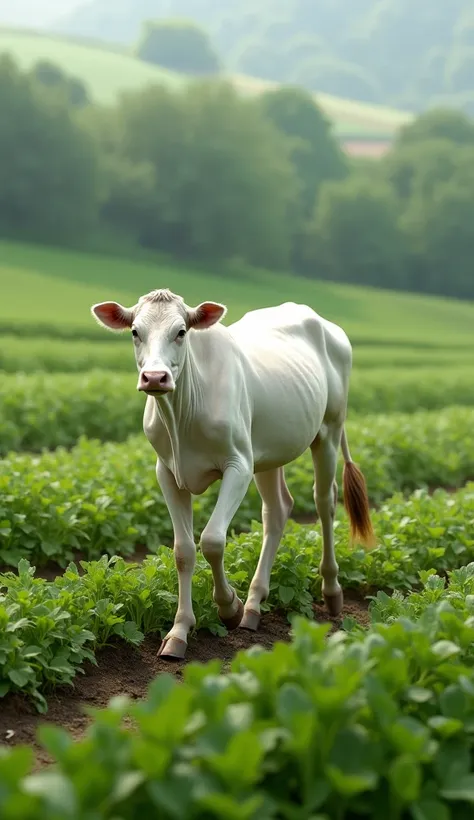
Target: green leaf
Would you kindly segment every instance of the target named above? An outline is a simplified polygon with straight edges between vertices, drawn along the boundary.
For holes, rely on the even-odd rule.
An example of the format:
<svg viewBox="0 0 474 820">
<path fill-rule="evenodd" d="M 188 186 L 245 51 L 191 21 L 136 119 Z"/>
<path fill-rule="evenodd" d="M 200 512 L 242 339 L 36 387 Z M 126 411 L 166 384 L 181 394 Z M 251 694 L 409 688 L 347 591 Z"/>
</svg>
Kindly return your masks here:
<svg viewBox="0 0 474 820">
<path fill-rule="evenodd" d="M 147 785 L 147 790 L 154 804 L 172 818 L 179 820 L 189 815 L 187 810 L 191 800 L 191 796 L 189 790 L 189 783 L 187 789 L 184 781 L 177 778 L 169 777 L 160 781 L 156 779 L 150 781 Z"/>
<path fill-rule="evenodd" d="M 291 587 L 285 586 L 280 585 L 278 590 L 280 599 L 283 604 L 287 605 L 294 599 L 295 595 L 295 589 Z"/>
<path fill-rule="evenodd" d="M 262 798 L 259 794 L 243 800 L 238 799 L 226 794 L 216 793 L 204 796 L 199 802 L 203 809 L 207 810 L 205 816 L 220 818 L 226 820 L 257 820 L 262 802 Z M 208 816 L 207 812 L 211 813 Z"/>
<path fill-rule="evenodd" d="M 75 793 L 72 783 L 64 775 L 59 772 L 51 771 L 44 771 L 39 773 L 28 776 L 23 782 L 23 788 L 27 794 L 42 797 L 50 808 L 52 812 L 60 814 L 61 817 L 75 817 L 78 809 Z"/>
<path fill-rule="evenodd" d="M 363 791 L 375 789 L 378 781 L 377 765 L 378 747 L 374 744 L 367 731 L 360 726 L 352 726 L 339 731 L 330 754 L 328 772 L 329 779 L 336 791 L 346 796 L 353 795 Z"/>
<path fill-rule="evenodd" d="M 302 714 L 311 714 L 313 710 L 313 704 L 306 692 L 299 686 L 287 683 L 283 685 L 278 694 L 277 710 L 278 714 L 284 725 L 292 725 L 294 716 Z"/>
<path fill-rule="evenodd" d="M 335 791 L 345 797 L 350 798 L 367 791 L 372 790 L 376 787 L 377 777 L 375 773 L 370 773 L 354 775 L 350 774 L 345 774 L 336 767 L 330 765 L 326 767 L 326 773 Z"/>
<path fill-rule="evenodd" d="M 331 787 L 327 780 L 320 778 L 315 778 L 312 782 L 306 796 L 305 806 L 305 810 L 310 811 L 315 811 L 321 808 L 331 793 Z"/>
<path fill-rule="evenodd" d="M 443 691 L 440 696 L 440 703 L 442 712 L 445 717 L 453 718 L 462 721 L 464 718 L 468 709 L 468 701 L 467 696 L 458 684 L 452 684 Z"/>
<path fill-rule="evenodd" d="M 448 718 L 441 716 L 434 716 L 428 719 L 428 725 L 432 728 L 442 737 L 450 737 L 458 733 L 463 731 L 464 725 L 462 721 L 452 718 Z"/>
<path fill-rule="evenodd" d="M 22 649 L 22 656 L 26 659 L 30 658 L 37 657 L 42 654 L 43 651 L 40 647 L 32 645 L 33 646 L 28 646 Z"/>
<path fill-rule="evenodd" d="M 433 798 L 425 798 L 427 799 L 422 799 L 413 804 L 410 808 L 413 820 L 450 820 L 451 816 L 450 812 L 446 805 L 440 801 Z"/>
<path fill-rule="evenodd" d="M 409 716 L 402 716 L 387 727 L 389 735 L 401 754 L 410 753 L 415 757 L 419 757 L 425 748 L 429 737 L 429 733 L 426 727 L 418 720 Z"/>
<path fill-rule="evenodd" d="M 41 725 L 38 729 L 38 738 L 47 751 L 59 762 L 63 759 L 65 755 L 71 747 L 73 743 L 72 739 L 65 729 L 59 727 L 48 725 Z"/>
<path fill-rule="evenodd" d="M 407 698 L 413 702 L 418 703 L 423 703 L 427 702 L 433 698 L 433 693 L 428 689 L 420 687 L 415 686 L 411 686 L 407 691 Z"/>
<path fill-rule="evenodd" d="M 17 687 L 22 688 L 26 687 L 30 680 L 32 676 L 30 670 L 27 668 L 23 669 L 17 668 L 9 671 L 8 676 L 10 679 Z"/>
<path fill-rule="evenodd" d="M 238 732 L 230 740 L 224 753 L 214 757 L 209 761 L 214 771 L 219 774 L 230 788 L 248 788 L 255 784 L 261 776 L 260 765 L 263 758 L 263 750 L 257 734 L 248 730 Z"/>
<path fill-rule="evenodd" d="M 420 792 L 422 778 L 421 769 L 415 760 L 408 755 L 402 755 L 395 759 L 390 767 L 388 775 L 390 784 L 393 791 L 402 802 L 408 804 L 418 799 Z"/>
<path fill-rule="evenodd" d="M 10 749 L 0 747 L 0 784 L 10 784 L 14 789 L 20 780 L 28 775 L 33 767 L 34 759 L 34 753 L 32 747 L 20 746 Z"/>
<path fill-rule="evenodd" d="M 144 635 L 138 628 L 135 622 L 131 621 L 126 621 L 126 622 L 117 626 L 114 631 L 126 640 L 126 641 L 135 645 L 139 645 L 144 639 Z"/>
<path fill-rule="evenodd" d="M 454 656 L 458 655 L 461 651 L 460 647 L 453 642 L 448 640 L 441 640 L 431 645 L 432 652 L 442 660 L 445 660 Z"/>
<path fill-rule="evenodd" d="M 17 621 L 8 623 L 7 628 L 7 632 L 13 632 L 18 631 L 27 627 L 29 622 L 27 618 L 22 618 Z"/>
<path fill-rule="evenodd" d="M 11 688 L 11 684 L 6 681 L 1 681 L 0 684 L 0 698 L 2 698 L 6 696 L 10 690 Z"/>
<path fill-rule="evenodd" d="M 448 786 L 455 782 L 457 782 L 470 772 L 471 761 L 470 748 L 470 744 L 466 739 L 456 738 L 445 739 L 440 746 L 434 762 L 435 771 L 438 779 L 444 786 Z"/>
<path fill-rule="evenodd" d="M 458 801 L 465 801 L 474 804 L 474 774 L 468 774 L 441 790 L 441 795 L 448 800 Z"/>
<path fill-rule="evenodd" d="M 120 775 L 113 788 L 111 795 L 111 803 L 121 803 L 129 798 L 146 780 L 146 776 L 144 772 L 134 771 L 130 771 Z"/>
</svg>

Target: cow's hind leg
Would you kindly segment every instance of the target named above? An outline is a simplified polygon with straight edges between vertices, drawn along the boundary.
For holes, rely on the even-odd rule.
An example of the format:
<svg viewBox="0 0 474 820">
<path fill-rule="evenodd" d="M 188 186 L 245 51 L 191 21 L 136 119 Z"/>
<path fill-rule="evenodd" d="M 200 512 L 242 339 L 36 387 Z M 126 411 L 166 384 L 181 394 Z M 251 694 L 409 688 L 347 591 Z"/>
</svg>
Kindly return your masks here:
<svg viewBox="0 0 474 820">
<path fill-rule="evenodd" d="M 315 501 L 321 524 L 323 541 L 322 559 L 319 568 L 322 579 L 322 590 L 325 603 L 330 614 L 336 616 L 340 614 L 343 606 L 343 594 L 338 579 L 339 568 L 336 559 L 335 553 L 333 524 L 337 500 L 337 491 L 336 474 L 338 451 L 342 429 L 339 425 L 338 427 L 329 427 L 320 433 L 311 448 L 316 480 L 315 485 Z"/>
<path fill-rule="evenodd" d="M 293 507 L 293 499 L 286 485 L 283 468 L 257 474 L 254 478 L 262 500 L 263 544 L 257 567 L 250 586 L 241 627 L 255 631 L 258 627 L 260 619 L 260 605 L 268 597 L 271 572 L 276 554 L 283 532 L 286 523 Z"/>
</svg>

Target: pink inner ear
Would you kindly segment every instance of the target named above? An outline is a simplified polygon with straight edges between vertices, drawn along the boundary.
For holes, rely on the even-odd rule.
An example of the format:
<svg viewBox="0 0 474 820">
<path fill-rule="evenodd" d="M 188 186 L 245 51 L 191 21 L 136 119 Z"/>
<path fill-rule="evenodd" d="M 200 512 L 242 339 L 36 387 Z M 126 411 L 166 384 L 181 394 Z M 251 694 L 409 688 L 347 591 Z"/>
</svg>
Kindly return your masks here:
<svg viewBox="0 0 474 820">
<path fill-rule="evenodd" d="M 94 311 L 98 319 L 100 319 L 104 324 L 113 329 L 124 329 L 131 326 L 131 317 L 129 312 L 116 302 L 104 302 L 94 307 Z"/>
<path fill-rule="evenodd" d="M 222 305 L 211 302 L 205 302 L 200 305 L 190 313 L 190 327 L 197 329 L 204 329 L 210 327 L 221 319 L 226 314 L 226 308 Z"/>
</svg>

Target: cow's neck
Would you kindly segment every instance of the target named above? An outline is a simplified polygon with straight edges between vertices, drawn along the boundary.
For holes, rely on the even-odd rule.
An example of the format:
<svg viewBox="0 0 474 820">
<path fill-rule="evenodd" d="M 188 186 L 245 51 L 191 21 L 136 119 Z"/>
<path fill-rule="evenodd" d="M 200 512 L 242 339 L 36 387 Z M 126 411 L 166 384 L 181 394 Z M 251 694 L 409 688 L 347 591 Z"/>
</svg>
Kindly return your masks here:
<svg viewBox="0 0 474 820">
<path fill-rule="evenodd" d="M 183 480 L 181 464 L 180 442 L 190 428 L 193 419 L 198 414 L 203 393 L 197 361 L 189 339 L 186 348 L 185 359 L 182 370 L 177 380 L 176 387 L 172 394 L 165 396 L 160 399 L 155 399 L 158 415 L 169 436 L 173 459 L 173 473 L 177 484 L 180 489 L 184 489 L 185 485 Z"/>
</svg>

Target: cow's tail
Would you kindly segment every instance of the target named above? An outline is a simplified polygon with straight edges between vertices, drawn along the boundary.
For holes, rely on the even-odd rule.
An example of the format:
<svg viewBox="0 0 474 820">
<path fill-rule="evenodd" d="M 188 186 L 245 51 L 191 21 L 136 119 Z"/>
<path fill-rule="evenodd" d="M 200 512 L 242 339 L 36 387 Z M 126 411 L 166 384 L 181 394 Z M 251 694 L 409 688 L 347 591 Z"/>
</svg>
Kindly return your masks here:
<svg viewBox="0 0 474 820">
<path fill-rule="evenodd" d="M 371 520 L 369 502 L 365 478 L 358 466 L 353 462 L 350 454 L 346 432 L 344 427 L 341 439 L 341 448 L 344 460 L 343 477 L 343 491 L 344 505 L 350 520 L 352 542 L 358 540 L 368 548 L 375 547 L 376 541 Z"/>
</svg>

